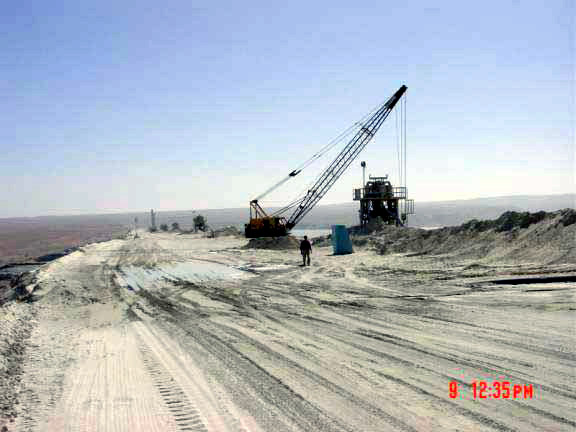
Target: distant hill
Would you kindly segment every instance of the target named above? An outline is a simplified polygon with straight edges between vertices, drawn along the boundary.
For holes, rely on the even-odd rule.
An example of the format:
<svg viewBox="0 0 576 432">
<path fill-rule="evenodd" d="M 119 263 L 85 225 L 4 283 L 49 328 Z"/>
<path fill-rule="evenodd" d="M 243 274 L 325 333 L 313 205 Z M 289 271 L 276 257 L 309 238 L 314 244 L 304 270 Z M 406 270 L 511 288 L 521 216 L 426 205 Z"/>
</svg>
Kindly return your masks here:
<svg viewBox="0 0 576 432">
<path fill-rule="evenodd" d="M 409 225 L 419 227 L 446 226 L 457 225 L 471 219 L 488 219 L 497 217 L 507 210 L 526 211 L 553 211 L 565 208 L 576 208 L 576 194 L 560 194 L 556 195 L 532 195 L 496 197 L 434 202 L 415 202 L 416 214 L 410 218 Z M 97 215 L 63 216 L 44 216 L 40 217 L 0 219 L 0 232 L 6 224 L 17 224 L 21 229 L 28 224 L 36 225 L 38 223 L 54 226 L 106 225 L 125 226 L 133 225 L 134 217 L 138 218 L 140 227 L 147 227 L 150 222 L 149 211 L 145 212 Z M 299 226 L 303 228 L 324 228 L 334 224 L 354 225 L 358 223 L 358 206 L 357 201 L 339 204 L 318 206 L 309 213 Z M 227 209 L 208 209 L 196 211 L 207 217 L 209 225 L 215 228 L 227 225 L 243 226 L 249 216 L 249 208 L 231 208 Z M 178 222 L 183 229 L 191 228 L 193 215 L 191 211 L 162 211 L 157 209 L 157 224 Z"/>
<path fill-rule="evenodd" d="M 576 208 L 576 194 L 560 194 L 558 195 L 534 195 L 481 198 L 466 200 L 416 203 L 416 214 L 410 219 L 410 225 L 418 227 L 437 226 L 449 226 L 458 225 L 470 219 L 489 219 L 496 218 L 506 211 L 525 211 L 534 212 L 543 210 L 549 212 L 567 208 Z"/>
<path fill-rule="evenodd" d="M 415 202 L 415 214 L 409 218 L 409 225 L 416 227 L 434 227 L 458 225 L 470 219 L 489 219 L 496 218 L 506 211 L 512 210 L 519 211 L 551 211 L 576 207 L 576 194 L 561 194 L 557 195 L 537 195 L 479 198 L 475 199 L 431 202 Z M 313 210 L 302 222 L 302 226 L 308 225 L 321 227 L 331 224 L 341 224 L 352 225 L 358 223 L 358 203 L 346 203 L 333 205 L 320 206 Z"/>
<path fill-rule="evenodd" d="M 150 221 L 149 212 L 116 214 L 69 216 L 50 216 L 27 218 L 16 218 L 0 219 L 0 264 L 55 252 L 89 242 L 105 240 L 125 232 L 133 225 L 134 217 L 138 218 L 139 228 L 148 228 Z M 508 210 L 523 211 L 552 211 L 568 208 L 575 208 L 576 194 L 564 194 L 562 195 L 518 196 L 484 198 L 436 202 L 416 202 L 416 214 L 411 217 L 408 226 L 419 227 L 437 227 L 458 225 L 471 219 L 495 219 Z M 315 228 L 327 228 L 333 224 L 344 224 L 350 226 L 358 223 L 358 203 L 351 202 L 341 204 L 318 206 L 299 224 L 298 228 L 310 229 Z M 232 208 L 230 209 L 209 209 L 196 211 L 207 217 L 209 225 L 214 228 L 230 225 L 242 228 L 249 216 L 248 208 Z M 190 229 L 195 212 L 189 211 L 165 211 L 157 210 L 157 224 L 178 222 L 183 229 Z"/>
</svg>

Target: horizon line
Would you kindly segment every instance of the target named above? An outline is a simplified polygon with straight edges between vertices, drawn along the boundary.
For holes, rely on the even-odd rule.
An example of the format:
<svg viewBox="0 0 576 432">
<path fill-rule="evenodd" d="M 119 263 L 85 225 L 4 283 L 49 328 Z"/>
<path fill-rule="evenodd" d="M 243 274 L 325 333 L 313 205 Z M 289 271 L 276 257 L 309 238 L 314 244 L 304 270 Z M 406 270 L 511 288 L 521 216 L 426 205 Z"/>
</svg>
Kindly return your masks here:
<svg viewBox="0 0 576 432">
<path fill-rule="evenodd" d="M 157 213 L 166 212 L 196 212 L 222 210 L 237 210 L 244 209 L 244 207 L 221 207 L 222 208 L 182 209 L 158 210 L 156 208 L 152 208 L 145 210 L 129 210 L 113 211 L 106 213 L 93 213 L 89 212 L 81 213 L 76 213 L 46 214 L 31 216 L 14 216 L 4 217 L 0 216 L 0 220 L 19 219 L 28 219 L 54 217 L 70 217 L 93 216 L 112 216 L 134 214 L 145 214 L 153 210 Z M 449 199 L 441 200 L 417 201 L 421 204 L 449 202 L 469 201 L 484 199 L 521 198 L 519 197 L 546 197 L 573 196 L 576 201 L 576 192 L 568 193 L 546 194 L 524 194 L 512 195 L 490 196 L 486 196 L 471 198 Z M 354 202 L 345 202 L 326 204 L 318 204 L 316 208 L 321 207 L 336 206 L 353 203 Z M 272 206 L 271 209 L 278 208 L 282 208 Z M 247 211 L 249 207 L 245 207 Z"/>
</svg>

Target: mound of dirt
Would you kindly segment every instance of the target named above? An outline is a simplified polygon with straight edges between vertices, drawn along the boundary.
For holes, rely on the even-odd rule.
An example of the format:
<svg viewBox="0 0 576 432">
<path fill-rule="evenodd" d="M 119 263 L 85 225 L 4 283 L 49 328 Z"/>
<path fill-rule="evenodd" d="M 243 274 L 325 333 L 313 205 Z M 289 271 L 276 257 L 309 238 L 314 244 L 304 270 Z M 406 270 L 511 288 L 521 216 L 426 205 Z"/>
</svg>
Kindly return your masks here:
<svg viewBox="0 0 576 432">
<path fill-rule="evenodd" d="M 364 242 L 375 248 L 382 254 L 404 252 L 423 254 L 446 254 L 465 258 L 484 259 L 490 261 L 526 261 L 547 264 L 576 263 L 576 211 L 572 209 L 566 209 L 550 213 L 544 212 L 530 213 L 506 212 L 497 219 L 484 221 L 473 220 L 456 227 L 449 227 L 433 230 L 425 230 L 413 228 L 398 228 L 387 225 L 377 232 L 367 235 L 353 235 L 353 243 Z"/>
<path fill-rule="evenodd" d="M 328 235 L 316 237 L 310 239 L 311 244 L 315 247 L 323 247 L 332 246 L 332 242 L 330 233 Z"/>
<path fill-rule="evenodd" d="M 216 237 L 232 236 L 235 237 L 242 237 L 245 235 L 239 229 L 233 226 L 227 226 L 213 231 L 213 236 Z"/>
<path fill-rule="evenodd" d="M 247 249 L 261 249 L 282 250 L 299 249 L 299 241 L 295 238 L 291 236 L 286 236 L 284 237 L 266 237 L 250 239 L 248 243 L 244 248 Z"/>
</svg>

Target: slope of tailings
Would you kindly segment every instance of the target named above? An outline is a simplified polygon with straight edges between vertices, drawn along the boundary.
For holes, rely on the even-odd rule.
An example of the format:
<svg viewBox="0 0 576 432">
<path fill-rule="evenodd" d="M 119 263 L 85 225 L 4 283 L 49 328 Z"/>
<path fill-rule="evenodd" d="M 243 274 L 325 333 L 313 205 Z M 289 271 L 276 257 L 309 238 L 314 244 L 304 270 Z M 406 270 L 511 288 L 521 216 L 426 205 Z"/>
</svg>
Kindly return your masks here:
<svg viewBox="0 0 576 432">
<path fill-rule="evenodd" d="M 497 219 L 484 221 L 472 220 L 459 226 L 433 230 L 387 227 L 367 237 L 357 236 L 356 241 L 363 242 L 368 241 L 382 254 L 398 252 L 407 252 L 457 255 L 464 258 L 484 258 L 488 260 L 523 261 L 539 262 L 543 264 L 576 263 L 576 211 L 571 208 L 549 213 L 543 212 L 531 213 L 506 212 Z"/>
</svg>

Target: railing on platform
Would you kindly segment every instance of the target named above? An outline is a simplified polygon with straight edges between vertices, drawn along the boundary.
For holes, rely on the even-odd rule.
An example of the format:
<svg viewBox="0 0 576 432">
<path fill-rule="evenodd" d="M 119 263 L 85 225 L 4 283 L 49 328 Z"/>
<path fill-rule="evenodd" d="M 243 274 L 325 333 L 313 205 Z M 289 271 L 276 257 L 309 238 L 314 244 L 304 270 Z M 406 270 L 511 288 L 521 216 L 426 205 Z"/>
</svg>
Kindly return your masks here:
<svg viewBox="0 0 576 432">
<path fill-rule="evenodd" d="M 405 200 L 405 214 L 411 215 L 409 214 L 415 214 L 414 209 L 414 200 L 412 199 L 409 199 Z"/>
<path fill-rule="evenodd" d="M 359 188 L 353 189 L 353 200 L 361 200 L 365 198 L 376 199 L 407 199 L 407 187 L 393 187 L 391 195 L 387 194 L 382 194 L 374 193 L 370 191 L 366 192 L 366 188 Z"/>
<path fill-rule="evenodd" d="M 407 197 L 407 188 L 405 187 L 394 187 L 393 189 L 393 193 L 395 198 L 404 199 L 408 198 Z"/>
</svg>

